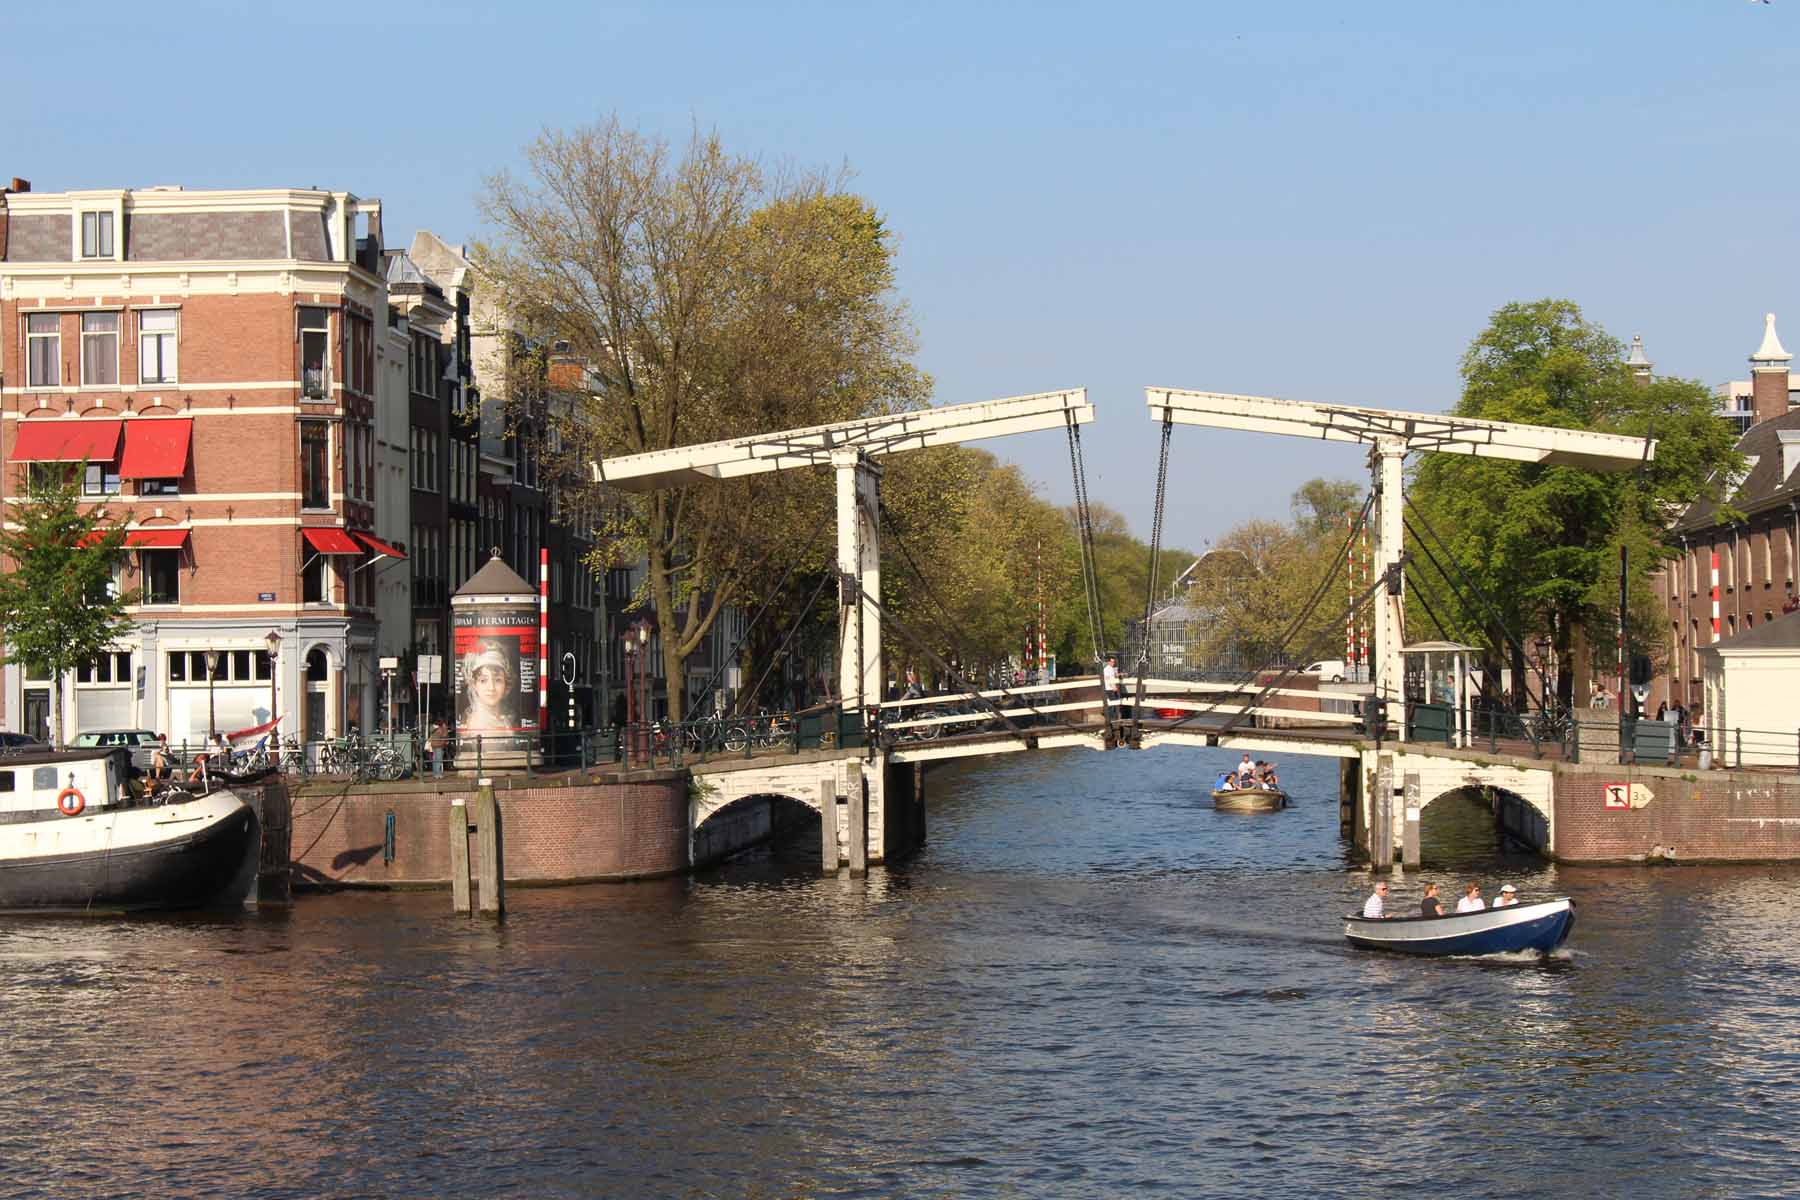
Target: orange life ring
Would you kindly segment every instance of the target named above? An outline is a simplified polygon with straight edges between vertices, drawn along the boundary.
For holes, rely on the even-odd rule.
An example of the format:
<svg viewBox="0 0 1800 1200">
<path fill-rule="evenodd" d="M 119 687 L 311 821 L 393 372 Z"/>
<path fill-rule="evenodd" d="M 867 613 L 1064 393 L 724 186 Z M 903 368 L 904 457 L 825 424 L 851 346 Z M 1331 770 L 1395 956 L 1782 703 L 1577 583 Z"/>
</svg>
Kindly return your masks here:
<svg viewBox="0 0 1800 1200">
<path fill-rule="evenodd" d="M 62 790 L 57 797 L 57 806 L 62 813 L 68 816 L 76 816 L 82 813 L 85 807 L 85 799 L 82 793 L 73 785 Z"/>
</svg>

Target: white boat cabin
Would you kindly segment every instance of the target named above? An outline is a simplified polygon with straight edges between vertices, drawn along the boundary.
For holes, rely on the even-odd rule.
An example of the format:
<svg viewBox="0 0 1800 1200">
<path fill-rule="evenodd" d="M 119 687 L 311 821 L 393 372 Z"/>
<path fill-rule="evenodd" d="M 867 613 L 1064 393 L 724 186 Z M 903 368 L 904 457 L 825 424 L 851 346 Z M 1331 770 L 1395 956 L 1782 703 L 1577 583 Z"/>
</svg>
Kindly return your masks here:
<svg viewBox="0 0 1800 1200">
<path fill-rule="evenodd" d="M 129 757 L 125 751 L 111 749 L 56 752 L 50 751 L 0 757 L 0 823 L 36 820 L 57 813 L 70 816 L 97 809 L 116 808 L 128 800 Z"/>
</svg>

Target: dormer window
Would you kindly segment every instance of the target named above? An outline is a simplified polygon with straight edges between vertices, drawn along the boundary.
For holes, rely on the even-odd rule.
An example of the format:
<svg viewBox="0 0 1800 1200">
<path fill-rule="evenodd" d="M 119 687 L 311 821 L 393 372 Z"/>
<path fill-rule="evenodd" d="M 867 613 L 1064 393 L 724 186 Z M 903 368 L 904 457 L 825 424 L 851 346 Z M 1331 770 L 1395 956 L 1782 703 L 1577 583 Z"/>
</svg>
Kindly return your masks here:
<svg viewBox="0 0 1800 1200">
<path fill-rule="evenodd" d="M 114 213 L 108 210 L 93 210 L 81 212 L 81 258 L 86 259 L 110 259 L 114 257 Z"/>
</svg>

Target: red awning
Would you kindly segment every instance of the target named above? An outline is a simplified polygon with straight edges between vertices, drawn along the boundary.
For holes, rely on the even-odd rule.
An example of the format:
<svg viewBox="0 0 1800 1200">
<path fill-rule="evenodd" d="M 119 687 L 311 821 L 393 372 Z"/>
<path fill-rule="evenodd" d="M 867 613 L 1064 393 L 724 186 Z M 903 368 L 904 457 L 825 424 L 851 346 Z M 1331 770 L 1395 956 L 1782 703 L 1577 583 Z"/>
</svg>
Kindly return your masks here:
<svg viewBox="0 0 1800 1200">
<path fill-rule="evenodd" d="M 189 529 L 156 528 L 132 530 L 127 533 L 125 544 L 128 549 L 180 549 L 186 545 L 189 537 Z"/>
<path fill-rule="evenodd" d="M 378 556 L 386 556 L 402 560 L 408 558 L 405 553 L 368 533 L 360 531 L 354 531 L 354 537 L 368 547 L 369 551 Z"/>
<path fill-rule="evenodd" d="M 305 539 L 318 553 L 328 555 L 337 554 L 360 555 L 364 552 L 362 547 L 343 530 L 335 528 L 310 528 L 302 528 L 302 533 Z"/>
<path fill-rule="evenodd" d="M 192 418 L 147 418 L 132 420 L 124 425 L 124 451 L 119 474 L 123 479 L 166 479 L 183 477 L 187 468 L 192 425 Z"/>
<path fill-rule="evenodd" d="M 20 420 L 10 459 L 15 462 L 81 462 L 111 462 L 117 455 L 122 422 L 116 419 L 62 419 Z"/>
</svg>

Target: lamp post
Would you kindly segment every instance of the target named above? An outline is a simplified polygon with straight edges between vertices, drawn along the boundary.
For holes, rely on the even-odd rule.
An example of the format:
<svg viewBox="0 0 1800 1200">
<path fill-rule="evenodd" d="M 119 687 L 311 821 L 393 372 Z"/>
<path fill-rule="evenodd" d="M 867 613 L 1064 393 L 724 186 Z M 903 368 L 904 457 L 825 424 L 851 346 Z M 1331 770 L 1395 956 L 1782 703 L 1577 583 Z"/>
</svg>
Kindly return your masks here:
<svg viewBox="0 0 1800 1200">
<path fill-rule="evenodd" d="M 628 727 L 635 723 L 636 684 L 635 679 L 635 654 L 636 646 L 629 630 L 622 638 L 625 668 L 624 690 L 627 703 L 626 722 Z"/>
<path fill-rule="evenodd" d="M 635 624 L 639 648 L 638 661 L 639 680 L 643 690 L 639 711 L 647 717 L 650 709 L 650 691 L 648 679 L 647 646 L 650 631 L 648 622 L 641 620 Z"/>
<path fill-rule="evenodd" d="M 270 677 L 271 725 L 278 721 L 278 653 L 281 640 L 279 633 L 272 629 L 266 636 Z"/>
<path fill-rule="evenodd" d="M 216 669 L 219 657 L 219 651 L 215 649 L 209 649 L 204 652 L 207 666 L 209 713 L 209 745 L 216 737 L 216 715 L 214 695 L 214 681 L 216 677 Z"/>
</svg>

